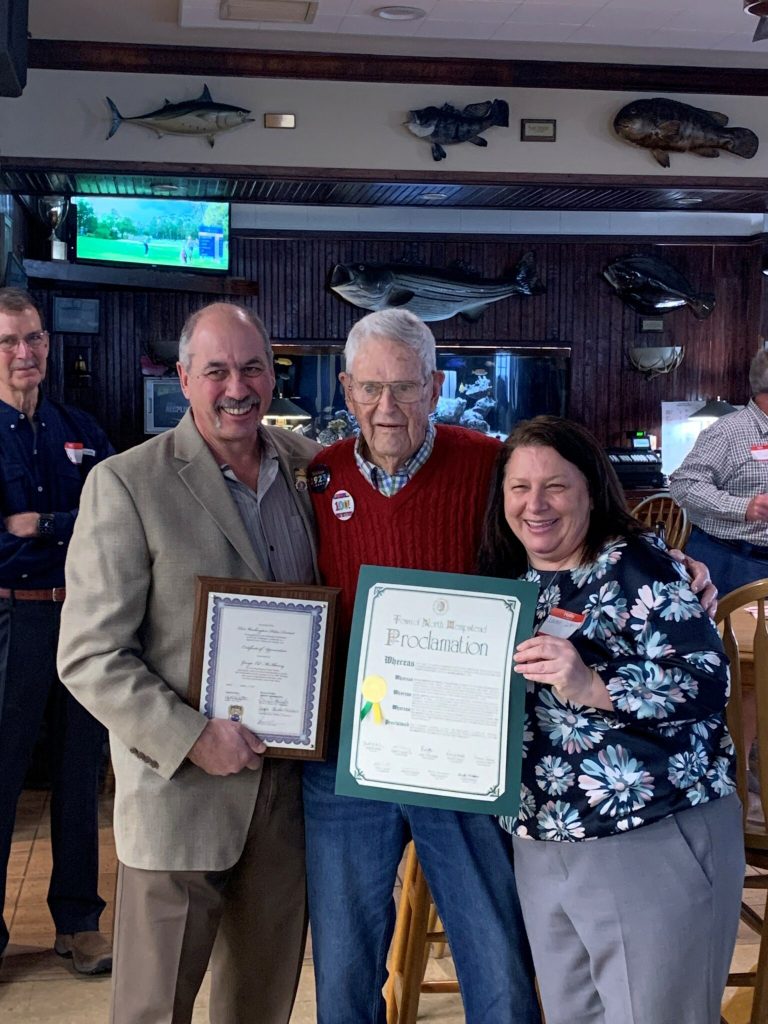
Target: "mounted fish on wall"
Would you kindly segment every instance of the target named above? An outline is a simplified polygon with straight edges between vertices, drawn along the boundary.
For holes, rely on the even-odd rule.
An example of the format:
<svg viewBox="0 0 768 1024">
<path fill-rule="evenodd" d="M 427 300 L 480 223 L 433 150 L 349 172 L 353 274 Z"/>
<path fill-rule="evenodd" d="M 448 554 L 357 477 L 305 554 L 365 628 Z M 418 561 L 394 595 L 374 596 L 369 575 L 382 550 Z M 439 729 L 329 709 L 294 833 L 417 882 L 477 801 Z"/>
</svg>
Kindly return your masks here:
<svg viewBox="0 0 768 1024">
<path fill-rule="evenodd" d="M 509 127 L 509 109 L 507 101 L 496 99 L 468 105 L 461 111 L 446 102 L 442 107 L 430 106 L 409 112 L 408 120 L 404 124 L 413 135 L 431 142 L 433 159 L 438 162 L 446 158 L 444 146 L 468 142 L 479 147 L 486 147 L 488 144 L 486 139 L 480 137 L 480 133 L 494 126 Z"/>
<path fill-rule="evenodd" d="M 644 315 L 664 314 L 687 305 L 697 319 L 703 320 L 711 314 L 715 306 L 715 295 L 711 293 L 697 293 L 685 276 L 660 257 L 644 254 L 632 254 L 618 259 L 607 265 L 602 274 L 624 303 L 637 312 Z"/>
<path fill-rule="evenodd" d="M 212 148 L 215 135 L 255 120 L 248 116 L 250 111 L 233 105 L 217 103 L 213 100 L 207 85 L 204 85 L 202 93 L 197 99 L 173 103 L 166 99 L 163 106 L 139 116 L 124 117 L 110 98 L 106 98 L 111 114 L 111 125 L 107 140 L 115 134 L 123 122 L 148 129 L 159 138 L 166 134 L 205 137 Z"/>
<path fill-rule="evenodd" d="M 544 293 L 546 288 L 539 278 L 533 252 L 528 252 L 521 259 L 508 279 L 492 280 L 484 279 L 462 268 L 442 269 L 401 264 L 338 264 L 332 271 L 330 288 L 353 305 L 364 309 L 405 308 L 427 321 L 445 320 L 459 314 L 468 321 L 476 321 L 491 303 L 516 295 L 535 295 Z"/>
<path fill-rule="evenodd" d="M 665 168 L 670 166 L 669 152 L 691 152 L 703 157 L 716 158 L 722 149 L 746 159 L 754 158 L 759 144 L 758 136 L 748 128 L 727 128 L 729 117 L 723 113 L 702 109 L 671 99 L 657 97 L 651 99 L 639 100 L 624 106 L 615 117 L 613 127 L 617 134 L 628 142 L 650 150 L 656 161 Z"/>
</svg>

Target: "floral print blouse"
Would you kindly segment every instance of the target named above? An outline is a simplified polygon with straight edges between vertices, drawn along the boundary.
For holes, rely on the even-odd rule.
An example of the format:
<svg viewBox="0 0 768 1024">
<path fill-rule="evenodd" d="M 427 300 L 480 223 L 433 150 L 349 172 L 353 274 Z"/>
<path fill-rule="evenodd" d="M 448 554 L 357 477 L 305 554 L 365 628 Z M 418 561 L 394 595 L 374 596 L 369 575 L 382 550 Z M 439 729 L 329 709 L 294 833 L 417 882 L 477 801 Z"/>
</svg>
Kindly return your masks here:
<svg viewBox="0 0 768 1024">
<path fill-rule="evenodd" d="M 550 686 L 529 683 L 527 688 L 520 810 L 517 817 L 502 819 L 502 826 L 517 836 L 549 841 L 576 841 L 607 836 L 651 823 L 665 816 L 734 792 L 734 748 L 723 717 L 730 686 L 727 663 L 716 627 L 693 594 L 685 571 L 649 538 L 637 537 L 607 543 L 593 564 L 552 574 L 529 570 L 525 578 L 542 584 L 536 615 L 537 629 L 555 607 L 585 616 L 583 622 L 569 638 L 586 664 L 599 673 L 613 701 L 613 713 L 561 700 Z"/>
</svg>

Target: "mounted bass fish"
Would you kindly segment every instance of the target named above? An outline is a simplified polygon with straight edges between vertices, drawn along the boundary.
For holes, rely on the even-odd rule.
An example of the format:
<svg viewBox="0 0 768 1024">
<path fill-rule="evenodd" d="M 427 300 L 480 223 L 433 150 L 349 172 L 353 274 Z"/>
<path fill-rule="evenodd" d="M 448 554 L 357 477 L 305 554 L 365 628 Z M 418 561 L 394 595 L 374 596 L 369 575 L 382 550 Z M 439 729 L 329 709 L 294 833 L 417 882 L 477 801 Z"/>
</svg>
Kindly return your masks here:
<svg viewBox="0 0 768 1024">
<path fill-rule="evenodd" d="M 467 142 L 480 147 L 488 146 L 487 139 L 479 137 L 482 132 L 493 126 L 509 127 L 509 110 L 507 101 L 496 99 L 468 105 L 461 111 L 447 103 L 441 107 L 431 106 L 417 110 L 409 111 L 409 118 L 404 124 L 411 133 L 432 143 L 432 153 L 434 161 L 442 161 L 446 156 L 444 146 Z"/>
<path fill-rule="evenodd" d="M 664 314 L 687 305 L 697 319 L 703 320 L 711 314 L 715 306 L 715 296 L 711 293 L 697 293 L 683 274 L 659 257 L 642 254 L 634 254 L 616 259 L 604 269 L 603 275 L 624 303 L 637 312 L 644 315 Z"/>
<path fill-rule="evenodd" d="M 691 152 L 703 157 L 716 158 L 722 149 L 746 159 L 752 158 L 757 152 L 759 140 L 756 134 L 747 128 L 727 128 L 729 118 L 726 114 L 699 108 L 674 100 L 659 97 L 633 102 L 623 107 L 615 117 L 613 126 L 617 134 L 628 142 L 649 149 L 656 160 L 662 167 L 670 167 L 669 152 Z"/>
<path fill-rule="evenodd" d="M 208 86 L 204 85 L 202 94 L 195 100 L 173 103 L 166 99 L 163 106 L 140 116 L 124 117 L 110 98 L 106 98 L 113 118 L 107 140 L 115 134 L 123 122 L 150 129 L 159 138 L 166 134 L 205 137 L 212 148 L 215 135 L 255 120 L 249 117 L 250 111 L 233 105 L 216 103 L 212 98 Z"/>
<path fill-rule="evenodd" d="M 546 289 L 538 276 L 533 253 L 528 251 L 522 258 L 509 279 L 493 280 L 483 279 L 461 270 L 440 269 L 396 264 L 339 264 L 333 270 L 329 287 L 352 305 L 365 309 L 406 308 L 426 321 L 446 320 L 460 313 L 468 321 L 476 321 L 490 304 L 514 295 L 534 295 L 543 293 Z"/>
</svg>

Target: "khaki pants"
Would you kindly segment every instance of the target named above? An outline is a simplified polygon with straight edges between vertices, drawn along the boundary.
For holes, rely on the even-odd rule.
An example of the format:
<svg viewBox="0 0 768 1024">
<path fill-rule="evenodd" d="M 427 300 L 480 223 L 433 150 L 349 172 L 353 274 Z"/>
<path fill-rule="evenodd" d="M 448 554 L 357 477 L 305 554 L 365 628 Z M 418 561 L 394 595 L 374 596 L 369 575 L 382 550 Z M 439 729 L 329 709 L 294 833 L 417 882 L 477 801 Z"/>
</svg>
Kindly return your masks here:
<svg viewBox="0 0 768 1024">
<path fill-rule="evenodd" d="M 209 1017 L 211 1024 L 288 1024 L 297 988 L 306 934 L 306 910 L 303 831 L 299 766 L 292 762 L 267 759 L 246 845 L 236 865 L 225 871 L 170 872 L 141 870 L 120 865 L 117 890 L 111 1024 L 190 1024 L 196 997 L 210 960 L 212 977 Z"/>
</svg>

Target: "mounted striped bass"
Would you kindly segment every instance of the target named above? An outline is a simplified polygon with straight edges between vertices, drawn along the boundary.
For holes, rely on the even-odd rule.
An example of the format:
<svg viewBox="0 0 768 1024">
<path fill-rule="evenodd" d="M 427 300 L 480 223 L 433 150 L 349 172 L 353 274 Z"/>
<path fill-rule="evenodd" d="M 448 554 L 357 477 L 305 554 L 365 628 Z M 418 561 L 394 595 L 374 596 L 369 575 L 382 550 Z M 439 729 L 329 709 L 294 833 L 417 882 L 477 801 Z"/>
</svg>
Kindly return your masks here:
<svg viewBox="0 0 768 1024">
<path fill-rule="evenodd" d="M 249 117 L 250 111 L 239 107 L 213 101 L 208 86 L 204 85 L 202 94 L 195 100 L 173 103 L 166 99 L 163 106 L 140 116 L 124 117 L 110 98 L 106 98 L 112 118 L 107 140 L 115 134 L 123 122 L 146 128 L 154 132 L 159 138 L 167 134 L 205 137 L 212 148 L 215 135 L 255 120 Z"/>
<path fill-rule="evenodd" d="M 427 321 L 446 320 L 458 314 L 471 321 L 476 321 L 490 304 L 515 295 L 537 295 L 547 290 L 538 277 L 534 254 L 529 252 L 523 256 L 509 279 L 489 280 L 473 276 L 465 271 L 392 264 L 338 264 L 333 270 L 329 287 L 352 305 L 366 309 L 405 308 Z"/>
</svg>

